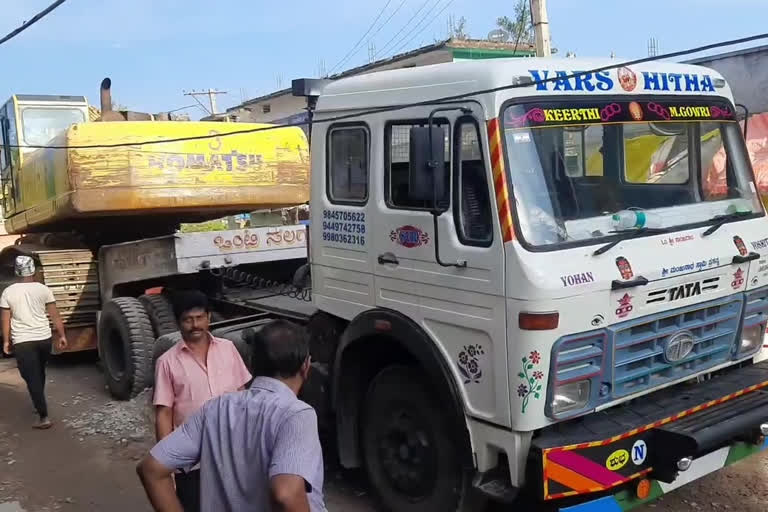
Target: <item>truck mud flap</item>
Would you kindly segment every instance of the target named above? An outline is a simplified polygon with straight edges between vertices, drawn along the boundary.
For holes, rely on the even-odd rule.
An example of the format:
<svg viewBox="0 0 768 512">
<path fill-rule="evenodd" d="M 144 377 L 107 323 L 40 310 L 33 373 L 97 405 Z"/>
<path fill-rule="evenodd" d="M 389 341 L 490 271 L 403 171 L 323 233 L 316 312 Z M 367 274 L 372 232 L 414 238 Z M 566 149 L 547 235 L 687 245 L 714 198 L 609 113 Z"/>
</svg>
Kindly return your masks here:
<svg viewBox="0 0 768 512">
<path fill-rule="evenodd" d="M 533 441 L 529 469 L 529 482 L 539 482 L 539 496 L 547 501 L 609 491 L 642 477 L 668 482 L 677 478 L 677 461 L 684 457 L 697 457 L 719 448 L 741 442 L 746 446 L 759 446 L 759 426 L 768 420 L 768 361 L 759 364 L 725 370 L 703 382 L 672 386 L 627 403 L 546 428 Z"/>
</svg>

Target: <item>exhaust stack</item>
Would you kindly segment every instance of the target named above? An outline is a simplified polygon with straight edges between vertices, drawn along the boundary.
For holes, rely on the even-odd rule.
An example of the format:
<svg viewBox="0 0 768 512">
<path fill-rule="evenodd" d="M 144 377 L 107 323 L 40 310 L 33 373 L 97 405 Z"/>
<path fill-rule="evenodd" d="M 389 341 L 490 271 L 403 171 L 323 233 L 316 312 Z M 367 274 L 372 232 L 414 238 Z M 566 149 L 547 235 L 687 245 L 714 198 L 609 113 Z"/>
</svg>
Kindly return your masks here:
<svg viewBox="0 0 768 512">
<path fill-rule="evenodd" d="M 100 121 L 137 121 L 152 120 L 153 118 L 150 114 L 128 111 L 121 112 L 112 110 L 111 83 L 111 79 L 107 77 L 103 79 L 101 83 L 100 94 L 101 112 Z"/>
</svg>

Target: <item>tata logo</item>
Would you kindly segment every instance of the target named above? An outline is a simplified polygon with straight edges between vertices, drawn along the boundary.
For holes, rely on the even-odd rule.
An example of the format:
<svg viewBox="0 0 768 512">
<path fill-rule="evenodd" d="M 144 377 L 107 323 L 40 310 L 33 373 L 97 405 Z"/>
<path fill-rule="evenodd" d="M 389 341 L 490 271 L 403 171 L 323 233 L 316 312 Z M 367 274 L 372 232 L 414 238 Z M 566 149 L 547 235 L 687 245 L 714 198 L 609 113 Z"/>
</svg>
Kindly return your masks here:
<svg viewBox="0 0 768 512">
<path fill-rule="evenodd" d="M 671 337 L 668 341 L 665 348 L 664 355 L 667 362 L 670 363 L 678 362 L 686 358 L 693 350 L 695 343 L 694 335 L 689 331 L 680 331 Z"/>
<path fill-rule="evenodd" d="M 669 301 L 673 301 L 691 297 L 696 296 L 701 294 L 701 282 L 695 282 L 693 283 L 689 283 L 672 288 L 668 290 L 669 297 Z"/>
<path fill-rule="evenodd" d="M 614 82 L 608 71 L 603 71 L 595 73 L 587 73 L 579 71 L 572 71 L 558 70 L 554 71 L 546 70 L 529 70 L 530 75 L 536 84 L 536 90 L 543 91 L 578 91 L 582 92 L 605 91 L 611 90 L 614 86 Z"/>
</svg>

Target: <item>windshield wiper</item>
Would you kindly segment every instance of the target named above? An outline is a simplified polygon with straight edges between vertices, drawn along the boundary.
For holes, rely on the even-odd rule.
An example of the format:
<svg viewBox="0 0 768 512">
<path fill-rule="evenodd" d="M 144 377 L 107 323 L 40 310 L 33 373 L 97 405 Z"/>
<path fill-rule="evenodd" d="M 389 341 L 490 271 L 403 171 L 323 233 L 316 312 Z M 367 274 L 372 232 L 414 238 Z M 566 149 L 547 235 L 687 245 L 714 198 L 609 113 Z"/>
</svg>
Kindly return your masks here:
<svg viewBox="0 0 768 512">
<path fill-rule="evenodd" d="M 597 256 L 605 253 L 623 241 L 637 237 L 646 234 L 658 234 L 667 232 L 669 229 L 642 227 L 642 228 L 613 231 L 610 233 L 621 235 L 614 240 L 597 249 L 593 252 L 593 256 Z"/>
<path fill-rule="evenodd" d="M 702 237 L 708 236 L 716 231 L 726 223 L 732 221 L 738 220 L 745 217 L 750 216 L 755 213 L 751 211 L 738 211 L 731 213 L 722 215 L 718 215 L 708 220 L 707 222 L 713 222 L 715 223 L 702 233 Z"/>
</svg>

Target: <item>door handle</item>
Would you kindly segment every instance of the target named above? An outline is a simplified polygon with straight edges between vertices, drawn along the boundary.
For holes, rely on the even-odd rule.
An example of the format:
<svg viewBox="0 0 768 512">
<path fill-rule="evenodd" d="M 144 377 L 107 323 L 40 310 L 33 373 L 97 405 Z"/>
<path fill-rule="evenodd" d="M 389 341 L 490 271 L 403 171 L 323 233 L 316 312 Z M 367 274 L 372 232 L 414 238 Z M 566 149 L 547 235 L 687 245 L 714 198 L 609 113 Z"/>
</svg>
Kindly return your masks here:
<svg viewBox="0 0 768 512">
<path fill-rule="evenodd" d="M 755 260 L 760 258 L 760 254 L 755 252 L 751 252 L 745 256 L 738 255 L 733 257 L 732 264 L 739 264 L 744 263 Z"/>
<path fill-rule="evenodd" d="M 378 263 L 382 265 L 387 264 L 398 265 L 399 261 L 395 255 L 391 253 L 385 253 L 378 256 Z"/>
</svg>

